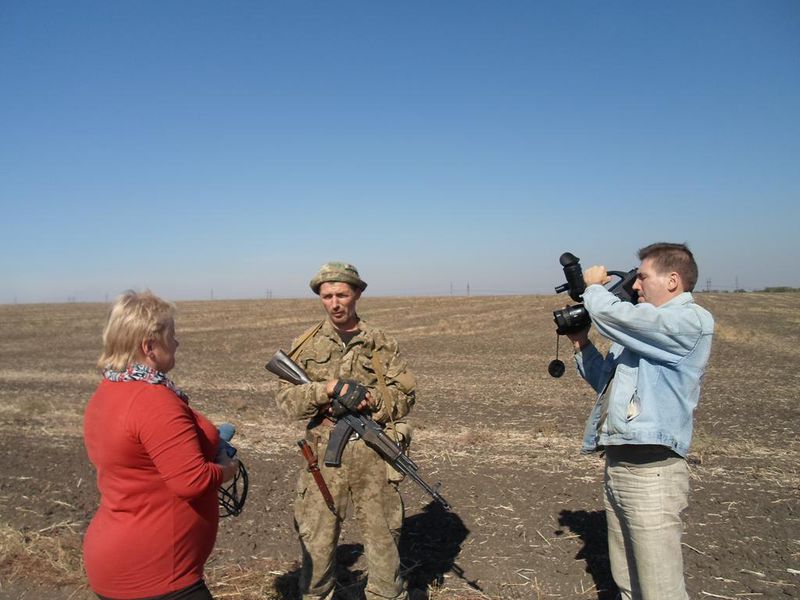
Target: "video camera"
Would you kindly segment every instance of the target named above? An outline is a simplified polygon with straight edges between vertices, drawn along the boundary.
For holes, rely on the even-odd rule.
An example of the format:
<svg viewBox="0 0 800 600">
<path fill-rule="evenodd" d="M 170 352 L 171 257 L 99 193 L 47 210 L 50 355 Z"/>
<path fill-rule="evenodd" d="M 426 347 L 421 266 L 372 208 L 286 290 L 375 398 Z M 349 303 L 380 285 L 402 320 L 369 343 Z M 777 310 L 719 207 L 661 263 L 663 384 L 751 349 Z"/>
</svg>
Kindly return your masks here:
<svg viewBox="0 0 800 600">
<path fill-rule="evenodd" d="M 560 260 L 567 282 L 556 287 L 556 293 L 568 292 L 570 297 L 576 302 L 581 302 L 585 286 L 579 258 L 568 252 L 561 254 Z M 591 322 L 588 312 L 582 304 L 568 305 L 563 309 L 552 312 L 557 326 L 557 334 L 562 335 L 579 331 L 589 326 Z M 623 301 L 636 303 L 638 296 L 637 292 L 632 289 L 638 270 L 634 268 L 627 272 L 615 271 L 608 271 L 608 274 L 620 278 L 608 290 Z"/>
<path fill-rule="evenodd" d="M 564 252 L 559 259 L 567 282 L 555 287 L 556 293 L 568 292 L 571 299 L 580 304 L 570 305 L 553 312 L 557 336 L 578 332 L 590 326 L 591 322 L 589 314 L 584 305 L 580 303 L 586 286 L 584 280 L 579 258 L 568 252 Z M 634 268 L 627 272 L 617 271 L 608 271 L 608 275 L 618 277 L 617 281 L 606 289 L 620 299 L 635 304 L 638 299 L 638 293 L 632 289 L 639 269 Z M 565 371 L 564 363 L 558 359 L 558 341 L 556 351 L 556 359 L 551 362 L 548 368 L 550 375 L 554 377 L 561 377 Z"/>
</svg>

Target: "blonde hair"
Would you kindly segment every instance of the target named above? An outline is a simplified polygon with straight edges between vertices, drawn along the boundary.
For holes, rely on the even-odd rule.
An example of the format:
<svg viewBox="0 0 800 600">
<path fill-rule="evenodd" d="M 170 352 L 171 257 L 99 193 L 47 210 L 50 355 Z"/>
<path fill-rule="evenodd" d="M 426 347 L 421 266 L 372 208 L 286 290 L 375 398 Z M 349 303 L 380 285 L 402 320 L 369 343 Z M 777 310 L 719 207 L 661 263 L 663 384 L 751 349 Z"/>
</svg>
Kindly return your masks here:
<svg viewBox="0 0 800 600">
<path fill-rule="evenodd" d="M 165 344 L 168 329 L 174 322 L 175 306 L 157 296 L 150 291 L 138 292 L 128 290 L 118 297 L 112 306 L 108 320 L 103 333 L 103 352 L 97 363 L 99 369 L 124 370 L 141 356 L 141 343 L 146 340 L 157 340 Z"/>
</svg>

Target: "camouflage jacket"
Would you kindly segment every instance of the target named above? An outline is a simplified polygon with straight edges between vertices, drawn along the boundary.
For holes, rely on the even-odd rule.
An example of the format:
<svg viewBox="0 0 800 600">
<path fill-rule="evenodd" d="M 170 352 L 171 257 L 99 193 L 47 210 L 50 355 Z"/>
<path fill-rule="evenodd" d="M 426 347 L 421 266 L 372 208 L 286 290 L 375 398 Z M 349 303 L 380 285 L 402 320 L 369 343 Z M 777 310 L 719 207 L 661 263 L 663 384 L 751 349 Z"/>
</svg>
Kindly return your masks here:
<svg viewBox="0 0 800 600">
<path fill-rule="evenodd" d="M 379 329 L 370 326 L 361 319 L 359 323 L 360 332 L 345 345 L 327 318 L 316 332 L 298 350 L 297 346 L 304 336 L 295 339 L 289 354 L 307 373 L 312 383 L 304 385 L 295 385 L 282 381 L 277 400 L 279 407 L 291 418 L 308 419 L 317 415 L 321 408 L 331 403 L 325 391 L 326 381 L 333 379 L 352 379 L 367 387 L 375 401 L 375 406 L 371 415 L 376 422 L 385 423 L 403 418 L 415 403 L 416 380 L 400 354 L 397 341 Z"/>
</svg>

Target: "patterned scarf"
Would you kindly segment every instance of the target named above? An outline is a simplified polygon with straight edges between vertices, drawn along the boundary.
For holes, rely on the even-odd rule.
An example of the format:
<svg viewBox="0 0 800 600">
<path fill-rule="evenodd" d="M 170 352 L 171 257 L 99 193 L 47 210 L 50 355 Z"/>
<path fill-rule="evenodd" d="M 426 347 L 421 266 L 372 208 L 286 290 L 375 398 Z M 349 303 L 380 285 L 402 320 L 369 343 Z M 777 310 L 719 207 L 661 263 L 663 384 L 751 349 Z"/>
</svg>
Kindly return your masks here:
<svg viewBox="0 0 800 600">
<path fill-rule="evenodd" d="M 130 366 L 124 371 L 119 371 L 108 369 L 104 371 L 104 378 L 110 381 L 116 382 L 143 381 L 152 384 L 159 385 L 163 385 L 172 391 L 181 399 L 188 404 L 190 398 L 168 378 L 165 373 L 156 370 L 142 364 L 137 363 Z"/>
</svg>

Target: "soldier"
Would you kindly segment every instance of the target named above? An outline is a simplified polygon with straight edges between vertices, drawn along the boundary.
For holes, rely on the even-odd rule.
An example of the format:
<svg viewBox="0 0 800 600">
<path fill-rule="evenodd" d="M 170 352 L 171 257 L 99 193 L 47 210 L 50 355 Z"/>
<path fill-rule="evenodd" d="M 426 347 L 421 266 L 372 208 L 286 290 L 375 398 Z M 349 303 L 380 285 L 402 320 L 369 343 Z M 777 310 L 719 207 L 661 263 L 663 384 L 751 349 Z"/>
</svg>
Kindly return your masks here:
<svg viewBox="0 0 800 600">
<path fill-rule="evenodd" d="M 357 409 L 384 426 L 387 434 L 403 446 L 410 441 L 410 430 L 403 420 L 415 402 L 415 380 L 400 352 L 395 339 L 360 319 L 356 311 L 356 304 L 367 285 L 353 265 L 338 262 L 324 264 L 310 283 L 310 287 L 320 298 L 327 317 L 294 340 L 289 354 L 306 372 L 313 383 L 296 386 L 283 382 L 277 397 L 278 406 L 291 418 L 309 419 L 305 438 L 317 457 L 324 453 L 335 422 L 331 412 L 331 399 L 355 392 L 360 394 Z M 407 599 L 406 585 L 401 576 L 398 544 L 403 518 L 403 502 L 397 486 L 402 477 L 362 440 L 351 438 L 344 450 L 340 467 L 319 467 L 335 503 L 335 512 L 329 510 L 309 471 L 303 468 L 298 481 L 295 504 L 295 527 L 298 532 L 303 554 L 300 588 L 304 600 L 330 600 L 334 595 L 335 553 L 343 518 L 351 501 L 363 538 L 368 566 L 367 599 Z"/>
</svg>

